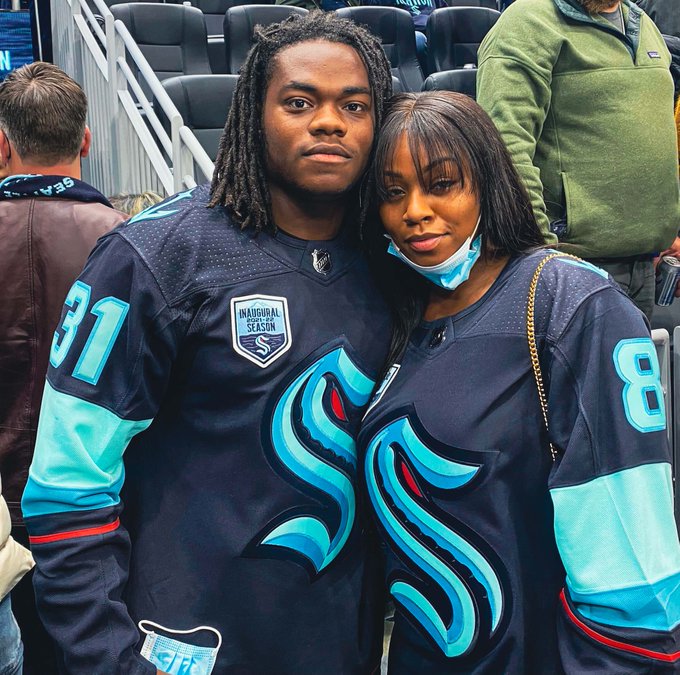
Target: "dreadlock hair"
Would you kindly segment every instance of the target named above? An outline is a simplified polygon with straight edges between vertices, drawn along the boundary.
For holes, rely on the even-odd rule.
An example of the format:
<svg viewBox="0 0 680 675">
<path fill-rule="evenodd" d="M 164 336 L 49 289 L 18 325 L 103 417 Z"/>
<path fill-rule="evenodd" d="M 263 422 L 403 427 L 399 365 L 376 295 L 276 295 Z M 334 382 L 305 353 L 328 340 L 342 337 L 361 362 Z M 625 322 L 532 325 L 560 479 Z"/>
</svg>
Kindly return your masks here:
<svg viewBox="0 0 680 675">
<path fill-rule="evenodd" d="M 255 41 L 240 72 L 230 112 L 220 141 L 211 188 L 209 207 L 223 205 L 242 229 L 252 228 L 257 232 L 264 230 L 275 231 L 272 215 L 271 200 L 266 178 L 263 118 L 264 101 L 273 70 L 276 55 L 285 48 L 304 42 L 321 40 L 350 46 L 356 51 L 366 68 L 373 101 L 374 117 L 374 139 L 369 160 L 369 168 L 375 150 L 377 133 L 382 123 L 385 105 L 392 93 L 392 78 L 389 63 L 378 39 L 361 26 L 349 20 L 340 18 L 333 12 L 313 11 L 304 16 L 294 15 L 277 24 L 255 28 Z M 360 184 L 356 223 L 360 233 L 367 214 L 373 181 L 372 173 L 369 169 Z"/>
</svg>

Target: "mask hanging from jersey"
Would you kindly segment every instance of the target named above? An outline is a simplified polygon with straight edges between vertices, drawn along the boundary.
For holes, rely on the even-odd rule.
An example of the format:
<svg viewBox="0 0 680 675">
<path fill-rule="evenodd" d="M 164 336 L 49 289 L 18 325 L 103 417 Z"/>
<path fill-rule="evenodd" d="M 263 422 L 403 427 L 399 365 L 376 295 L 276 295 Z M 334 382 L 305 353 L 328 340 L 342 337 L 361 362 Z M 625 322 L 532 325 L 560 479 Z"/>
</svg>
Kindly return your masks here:
<svg viewBox="0 0 680 675">
<path fill-rule="evenodd" d="M 207 626 L 202 626 L 189 630 L 172 630 L 148 620 L 141 620 L 138 625 L 140 630 L 147 634 L 140 653 L 161 671 L 173 675 L 210 675 L 214 667 L 217 655 L 223 638 L 217 629 Z M 145 624 L 169 633 L 186 635 L 205 630 L 213 632 L 217 637 L 218 643 L 215 648 L 203 647 L 181 642 L 146 629 Z"/>
<path fill-rule="evenodd" d="M 389 236 L 385 235 L 390 241 L 387 252 L 403 261 L 409 266 L 435 284 L 447 290 L 453 290 L 468 280 L 472 268 L 481 255 L 481 235 L 474 238 L 481 220 L 481 211 L 472 234 L 463 242 L 460 248 L 444 261 L 434 266 L 422 266 L 415 263 L 402 253 Z"/>
</svg>

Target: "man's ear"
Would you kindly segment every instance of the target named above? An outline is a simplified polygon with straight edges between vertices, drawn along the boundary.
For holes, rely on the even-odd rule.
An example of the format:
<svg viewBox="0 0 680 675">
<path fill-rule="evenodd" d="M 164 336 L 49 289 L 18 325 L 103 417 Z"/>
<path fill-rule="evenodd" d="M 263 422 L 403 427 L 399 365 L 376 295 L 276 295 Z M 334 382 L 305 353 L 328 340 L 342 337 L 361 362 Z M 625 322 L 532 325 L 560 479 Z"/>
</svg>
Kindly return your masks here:
<svg viewBox="0 0 680 675">
<path fill-rule="evenodd" d="M 0 128 L 0 168 L 7 166 L 11 155 L 11 152 L 8 138 L 7 137 L 4 132 Z"/>
<path fill-rule="evenodd" d="M 92 137 L 91 132 L 88 126 L 86 126 L 83 141 L 80 152 L 80 157 L 84 158 L 88 156 L 90 149 Z"/>
</svg>

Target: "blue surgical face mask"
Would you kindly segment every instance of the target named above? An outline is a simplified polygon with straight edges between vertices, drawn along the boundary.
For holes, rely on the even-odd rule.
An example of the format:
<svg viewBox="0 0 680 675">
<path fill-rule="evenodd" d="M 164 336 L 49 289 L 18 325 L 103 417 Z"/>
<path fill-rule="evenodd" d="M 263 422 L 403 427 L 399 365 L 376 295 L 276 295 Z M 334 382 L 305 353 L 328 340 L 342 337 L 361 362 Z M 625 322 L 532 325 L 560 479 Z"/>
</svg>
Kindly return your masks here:
<svg viewBox="0 0 680 675">
<path fill-rule="evenodd" d="M 140 654 L 160 670 L 171 675 L 210 675 L 214 667 L 217 655 L 223 638 L 217 629 L 207 626 L 202 626 L 189 630 L 172 630 L 148 620 L 141 620 L 138 625 L 140 630 L 147 634 Z M 203 647 L 181 642 L 146 629 L 145 624 L 169 633 L 185 635 L 191 634 L 204 630 L 212 632 L 217 636 L 218 643 L 215 648 Z"/>
<path fill-rule="evenodd" d="M 400 251 L 389 236 L 385 235 L 390 241 L 387 252 L 403 261 L 409 266 L 435 284 L 447 290 L 453 290 L 469 279 L 471 269 L 481 255 L 481 235 L 474 238 L 481 219 L 481 212 L 472 234 L 465 241 L 458 250 L 453 253 L 449 258 L 434 266 L 423 266 L 416 264 Z"/>
</svg>

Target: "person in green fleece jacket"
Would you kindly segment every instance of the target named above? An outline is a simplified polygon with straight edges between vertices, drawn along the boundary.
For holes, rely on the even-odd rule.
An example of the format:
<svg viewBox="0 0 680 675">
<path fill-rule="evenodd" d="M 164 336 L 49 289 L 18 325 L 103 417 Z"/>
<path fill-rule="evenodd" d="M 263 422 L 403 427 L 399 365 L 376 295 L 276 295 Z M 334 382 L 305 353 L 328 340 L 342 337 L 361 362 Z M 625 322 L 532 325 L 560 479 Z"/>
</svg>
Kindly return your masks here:
<svg viewBox="0 0 680 675">
<path fill-rule="evenodd" d="M 480 46 L 476 101 L 487 111 L 499 129 L 528 190 L 547 243 L 588 260 L 607 270 L 649 318 L 654 307 L 654 255 L 669 250 L 680 253 L 680 201 L 673 107 L 673 84 L 669 69 L 671 58 L 659 31 L 647 15 L 628 0 L 517 0 L 500 18 Z"/>
</svg>

